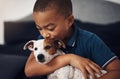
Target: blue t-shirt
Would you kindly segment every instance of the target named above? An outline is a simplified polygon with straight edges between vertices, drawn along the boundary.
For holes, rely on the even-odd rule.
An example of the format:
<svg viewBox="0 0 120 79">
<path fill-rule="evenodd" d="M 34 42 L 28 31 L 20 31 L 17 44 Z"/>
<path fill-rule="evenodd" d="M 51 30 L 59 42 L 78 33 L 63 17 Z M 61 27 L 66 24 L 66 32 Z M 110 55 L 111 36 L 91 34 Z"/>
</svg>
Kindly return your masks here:
<svg viewBox="0 0 120 79">
<path fill-rule="evenodd" d="M 88 31 L 82 29 L 75 23 L 73 24 L 74 32 L 72 36 L 68 42 L 66 46 L 66 49 L 62 50 L 66 52 L 64 53 L 73 53 L 78 55 L 89 59 L 93 61 L 99 65 L 100 66 L 104 68 L 108 63 L 117 57 L 106 45 L 97 35 Z M 43 36 L 39 36 L 39 39 L 43 38 L 41 37 Z"/>
</svg>

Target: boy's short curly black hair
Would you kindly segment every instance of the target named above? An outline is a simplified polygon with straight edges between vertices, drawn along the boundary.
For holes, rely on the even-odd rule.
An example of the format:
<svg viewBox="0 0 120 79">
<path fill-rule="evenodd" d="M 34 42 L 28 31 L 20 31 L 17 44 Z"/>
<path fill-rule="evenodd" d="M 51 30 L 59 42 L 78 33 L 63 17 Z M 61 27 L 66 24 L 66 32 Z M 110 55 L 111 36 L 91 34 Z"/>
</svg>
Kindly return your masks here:
<svg viewBox="0 0 120 79">
<path fill-rule="evenodd" d="M 66 17 L 70 16 L 72 13 L 72 4 L 71 0 L 36 0 L 33 10 L 33 12 L 38 12 L 38 11 L 42 12 L 48 10 L 54 9 L 60 14 Z"/>
</svg>

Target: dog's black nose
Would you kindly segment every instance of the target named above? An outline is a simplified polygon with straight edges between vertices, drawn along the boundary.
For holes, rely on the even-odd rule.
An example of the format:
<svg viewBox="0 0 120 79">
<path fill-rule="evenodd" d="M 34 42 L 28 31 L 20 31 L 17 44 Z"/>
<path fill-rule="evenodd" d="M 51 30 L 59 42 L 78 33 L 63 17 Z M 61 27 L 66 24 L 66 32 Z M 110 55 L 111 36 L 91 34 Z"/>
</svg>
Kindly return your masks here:
<svg viewBox="0 0 120 79">
<path fill-rule="evenodd" d="M 44 62 L 45 61 L 44 57 L 45 58 L 43 54 L 39 54 L 37 57 L 40 62 Z"/>
</svg>

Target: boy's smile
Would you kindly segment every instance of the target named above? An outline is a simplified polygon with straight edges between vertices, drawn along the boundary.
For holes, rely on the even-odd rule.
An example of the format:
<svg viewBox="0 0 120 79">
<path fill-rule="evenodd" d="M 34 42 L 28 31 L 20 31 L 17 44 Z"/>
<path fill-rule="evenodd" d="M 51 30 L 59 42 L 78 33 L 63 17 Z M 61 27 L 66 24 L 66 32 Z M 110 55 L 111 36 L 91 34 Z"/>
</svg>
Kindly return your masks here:
<svg viewBox="0 0 120 79">
<path fill-rule="evenodd" d="M 36 26 L 38 29 L 40 33 L 44 38 L 55 39 L 59 39 L 64 41 L 68 40 L 71 36 L 73 32 L 73 29 L 71 27 L 73 23 L 74 18 L 73 17 L 72 15 L 66 18 L 64 16 L 57 13 L 56 10 L 45 10 L 47 11 L 39 12 L 33 12 L 33 16 L 36 24 Z"/>
</svg>

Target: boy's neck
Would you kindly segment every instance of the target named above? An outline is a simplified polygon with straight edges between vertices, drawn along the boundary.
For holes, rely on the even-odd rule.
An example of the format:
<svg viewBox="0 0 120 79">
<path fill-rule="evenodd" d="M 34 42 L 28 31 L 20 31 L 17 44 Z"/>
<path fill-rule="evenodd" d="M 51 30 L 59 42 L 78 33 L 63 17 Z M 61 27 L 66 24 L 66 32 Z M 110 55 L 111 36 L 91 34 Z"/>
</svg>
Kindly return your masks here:
<svg viewBox="0 0 120 79">
<path fill-rule="evenodd" d="M 73 34 L 74 30 L 74 29 L 71 25 L 71 27 L 68 32 L 66 38 L 63 39 L 63 41 L 66 45 L 67 44 Z"/>
</svg>

